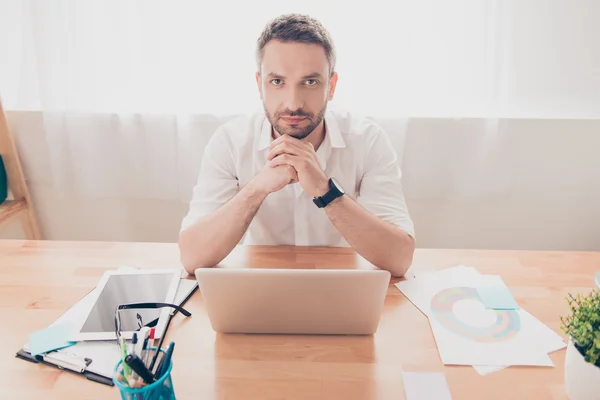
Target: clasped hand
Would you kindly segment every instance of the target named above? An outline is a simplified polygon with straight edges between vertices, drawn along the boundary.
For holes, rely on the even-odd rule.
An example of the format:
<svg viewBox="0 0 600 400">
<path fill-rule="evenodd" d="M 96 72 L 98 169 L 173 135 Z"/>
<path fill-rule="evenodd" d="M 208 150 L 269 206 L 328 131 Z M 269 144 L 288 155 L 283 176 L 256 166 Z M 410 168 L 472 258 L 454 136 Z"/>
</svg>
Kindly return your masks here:
<svg viewBox="0 0 600 400">
<path fill-rule="evenodd" d="M 288 135 L 282 135 L 271 143 L 269 152 L 267 156 L 268 163 L 267 166 L 271 168 L 277 168 L 283 166 L 292 166 L 297 174 L 297 180 L 300 184 L 305 192 L 314 197 L 318 197 L 323 195 L 329 190 L 328 178 L 322 169 L 312 143 L 303 141 Z"/>
<path fill-rule="evenodd" d="M 323 196 L 329 190 L 328 178 L 321 167 L 312 144 L 284 134 L 272 142 L 267 157 L 267 162 L 262 171 L 253 180 L 253 187 L 265 195 L 280 190 L 288 184 L 299 182 L 305 192 L 314 197 Z"/>
</svg>

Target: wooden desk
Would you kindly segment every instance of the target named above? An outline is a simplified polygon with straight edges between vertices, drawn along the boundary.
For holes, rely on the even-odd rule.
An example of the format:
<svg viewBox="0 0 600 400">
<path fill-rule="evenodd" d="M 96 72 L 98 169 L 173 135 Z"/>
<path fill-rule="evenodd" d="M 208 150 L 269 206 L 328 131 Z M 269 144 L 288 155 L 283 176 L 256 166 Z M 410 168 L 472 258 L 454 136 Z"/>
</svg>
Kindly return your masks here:
<svg viewBox="0 0 600 400">
<path fill-rule="evenodd" d="M 200 293 L 196 293 L 185 306 L 194 314 L 186 320 L 180 315 L 173 320 L 167 339 L 177 341 L 173 372 L 174 386 L 179 399 L 404 399 L 402 371 L 444 371 L 454 400 L 533 399 L 566 399 L 564 392 L 563 366 L 565 350 L 553 353 L 554 368 L 513 367 L 482 377 L 470 367 L 445 367 L 441 364 L 427 320 L 392 284 L 398 280 L 392 280 L 378 332 L 372 337 L 312 337 L 244 335 L 217 335 L 210 327 Z M 76 375 L 17 359 L 13 355 L 25 342 L 29 333 L 45 327 L 95 286 L 104 271 L 124 265 L 149 268 L 180 265 L 176 244 L 0 241 L 0 313 L 3 341 L 0 356 L 0 397 L 4 399 L 119 399 L 118 389 L 90 382 Z M 600 253 L 434 250 L 419 249 L 409 274 L 463 264 L 476 267 L 481 273 L 501 274 L 520 305 L 561 335 L 559 317 L 569 310 L 564 299 L 568 292 L 586 292 L 592 287 L 594 274 L 600 264 Z M 237 249 L 222 265 L 228 267 L 353 268 L 373 268 L 348 249 L 253 247 Z"/>
</svg>

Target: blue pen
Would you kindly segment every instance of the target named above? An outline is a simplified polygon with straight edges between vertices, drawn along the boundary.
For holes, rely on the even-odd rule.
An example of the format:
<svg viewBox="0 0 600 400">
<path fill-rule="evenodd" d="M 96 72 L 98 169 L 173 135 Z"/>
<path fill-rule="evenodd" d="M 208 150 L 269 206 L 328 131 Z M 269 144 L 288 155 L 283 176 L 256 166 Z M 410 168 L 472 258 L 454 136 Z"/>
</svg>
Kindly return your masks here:
<svg viewBox="0 0 600 400">
<path fill-rule="evenodd" d="M 130 354 L 136 354 L 135 351 L 136 351 L 136 347 L 138 340 L 137 334 L 138 333 L 134 332 L 132 338 L 129 354 L 126 354 L 126 356 Z M 131 373 L 131 376 L 134 380 L 137 379 L 137 375 L 134 371 L 130 369 Z"/>
<path fill-rule="evenodd" d="M 135 332 L 134 331 L 131 344 L 130 353 L 134 353 L 135 351 L 135 346 L 137 343 L 137 333 Z"/>
<path fill-rule="evenodd" d="M 171 361 L 172 355 L 174 348 L 174 342 L 171 342 L 167 350 L 165 355 L 161 360 L 159 368 L 157 370 L 156 379 L 159 379 L 165 374 L 169 367 Z"/>
<path fill-rule="evenodd" d="M 140 357 L 144 363 L 144 364 L 147 368 L 147 359 L 149 351 L 148 348 L 148 338 L 146 338 L 143 343 L 142 352 L 141 356 Z"/>
</svg>

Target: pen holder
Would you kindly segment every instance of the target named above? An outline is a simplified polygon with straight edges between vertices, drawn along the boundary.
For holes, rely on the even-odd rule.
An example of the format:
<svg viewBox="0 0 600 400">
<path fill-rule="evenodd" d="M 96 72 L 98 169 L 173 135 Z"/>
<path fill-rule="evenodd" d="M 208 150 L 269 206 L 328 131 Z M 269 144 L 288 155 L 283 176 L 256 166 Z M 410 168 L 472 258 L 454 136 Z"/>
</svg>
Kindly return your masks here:
<svg viewBox="0 0 600 400">
<path fill-rule="evenodd" d="M 117 378 L 118 374 L 123 374 L 123 362 L 121 359 L 116 367 L 113 381 L 119 390 L 122 400 L 176 400 L 171 376 L 172 364 L 172 358 L 169 363 L 167 371 L 161 377 L 151 384 L 138 388 L 131 388 L 122 381 Z"/>
</svg>

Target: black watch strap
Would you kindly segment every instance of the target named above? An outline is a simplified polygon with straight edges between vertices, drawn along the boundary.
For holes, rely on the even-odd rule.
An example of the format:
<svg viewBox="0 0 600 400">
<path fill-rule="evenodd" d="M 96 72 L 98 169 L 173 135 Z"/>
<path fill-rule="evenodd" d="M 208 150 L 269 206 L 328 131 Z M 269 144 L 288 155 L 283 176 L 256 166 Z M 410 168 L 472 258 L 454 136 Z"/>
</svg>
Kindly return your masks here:
<svg viewBox="0 0 600 400">
<path fill-rule="evenodd" d="M 330 177 L 329 182 L 329 191 L 322 196 L 314 198 L 313 201 L 319 208 L 323 208 L 337 198 L 343 195 L 344 193 L 340 191 Z"/>
</svg>

